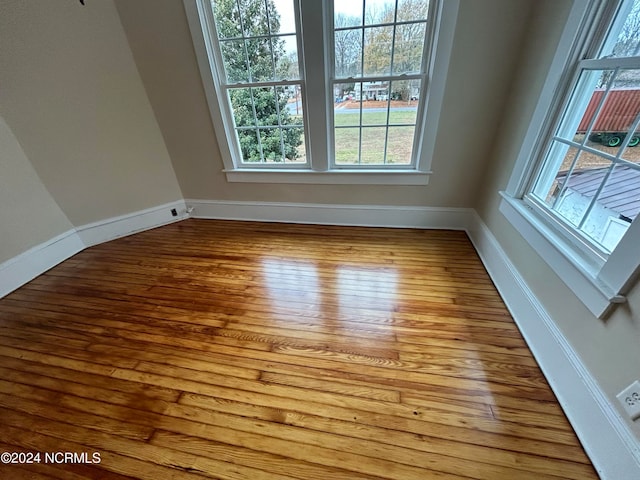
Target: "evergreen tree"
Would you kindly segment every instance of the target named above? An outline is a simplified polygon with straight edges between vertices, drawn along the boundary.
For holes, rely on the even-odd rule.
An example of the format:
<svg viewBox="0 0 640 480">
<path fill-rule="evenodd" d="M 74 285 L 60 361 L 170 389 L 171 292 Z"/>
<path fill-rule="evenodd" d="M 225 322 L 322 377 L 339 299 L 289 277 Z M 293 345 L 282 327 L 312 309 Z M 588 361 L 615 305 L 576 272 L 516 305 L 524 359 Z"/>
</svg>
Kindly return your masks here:
<svg viewBox="0 0 640 480">
<path fill-rule="evenodd" d="M 272 0 L 211 0 L 222 51 L 228 83 L 268 81 L 298 78 L 297 59 L 285 53 L 285 43 L 281 38 L 270 36 L 280 31 L 280 16 Z M 298 158 L 298 148 L 302 142 L 303 128 L 278 128 L 279 124 L 283 126 L 301 124 L 300 120 L 290 114 L 287 108 L 288 93 L 286 87 L 268 87 L 258 88 L 243 87 L 229 89 L 229 95 L 244 161 L 257 162 L 263 160 L 279 162 Z M 243 30 L 245 39 L 241 39 Z"/>
</svg>

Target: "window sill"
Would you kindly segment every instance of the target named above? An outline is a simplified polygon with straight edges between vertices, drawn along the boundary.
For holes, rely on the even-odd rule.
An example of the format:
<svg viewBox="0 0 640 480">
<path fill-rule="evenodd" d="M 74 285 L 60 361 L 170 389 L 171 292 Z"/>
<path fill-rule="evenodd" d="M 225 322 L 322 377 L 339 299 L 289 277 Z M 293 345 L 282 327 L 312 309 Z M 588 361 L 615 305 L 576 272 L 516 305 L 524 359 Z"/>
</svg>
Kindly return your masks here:
<svg viewBox="0 0 640 480">
<path fill-rule="evenodd" d="M 285 169 L 273 170 L 255 169 L 224 170 L 228 182 L 257 183 L 317 184 L 354 185 L 395 185 L 424 186 L 428 184 L 431 172 L 424 172 L 413 170 L 343 170 L 321 171 Z"/>
<path fill-rule="evenodd" d="M 533 209 L 522 200 L 514 198 L 501 191 L 502 199 L 499 209 L 504 216 L 570 289 L 597 318 L 605 318 L 616 304 L 625 303 L 626 298 L 605 282 L 600 276 L 601 268 L 593 265 L 583 259 L 580 252 L 565 239 L 555 232 L 540 219 Z"/>
</svg>

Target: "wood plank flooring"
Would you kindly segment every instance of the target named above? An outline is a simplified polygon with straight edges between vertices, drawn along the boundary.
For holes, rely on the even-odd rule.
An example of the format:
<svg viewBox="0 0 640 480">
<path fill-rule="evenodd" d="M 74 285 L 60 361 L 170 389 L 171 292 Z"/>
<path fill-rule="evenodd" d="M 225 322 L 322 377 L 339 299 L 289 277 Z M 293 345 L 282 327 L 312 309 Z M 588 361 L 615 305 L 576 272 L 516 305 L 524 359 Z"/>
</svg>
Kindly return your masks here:
<svg viewBox="0 0 640 480">
<path fill-rule="evenodd" d="M 89 248 L 0 300 L 0 452 L 70 452 L 100 455 L 100 463 L 87 463 L 83 457 L 64 463 L 0 464 L 0 478 L 109 479 L 392 479 L 396 480 L 451 479 L 596 479 L 596 474 L 464 232 L 360 228 L 189 220 Z"/>
</svg>

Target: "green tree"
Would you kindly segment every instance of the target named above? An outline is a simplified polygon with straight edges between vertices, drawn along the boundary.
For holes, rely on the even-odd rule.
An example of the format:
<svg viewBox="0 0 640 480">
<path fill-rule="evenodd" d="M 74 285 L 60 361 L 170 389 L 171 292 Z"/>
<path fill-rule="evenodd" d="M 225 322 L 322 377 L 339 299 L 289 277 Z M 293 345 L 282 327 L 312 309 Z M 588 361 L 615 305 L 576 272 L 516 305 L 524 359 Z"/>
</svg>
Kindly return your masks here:
<svg viewBox="0 0 640 480">
<path fill-rule="evenodd" d="M 280 17 L 273 0 L 211 0 L 228 83 L 269 81 L 298 78 L 297 56 L 285 53 L 285 41 L 280 37 L 274 37 L 280 30 Z M 294 160 L 299 157 L 298 148 L 302 142 L 303 128 L 281 128 L 280 126 L 298 125 L 301 121 L 289 113 L 287 106 L 289 95 L 287 87 L 241 87 L 228 89 L 243 159 L 249 162 Z"/>
<path fill-rule="evenodd" d="M 358 28 L 350 28 L 352 29 L 336 30 L 334 38 L 335 54 L 335 71 L 337 77 L 346 77 L 358 75 L 361 68 L 360 62 L 361 56 L 361 30 Z M 343 13 L 336 13 L 334 21 L 335 28 L 345 28 L 359 25 L 359 17 L 348 16 Z"/>
<path fill-rule="evenodd" d="M 391 47 L 393 42 L 393 74 L 416 73 L 420 71 L 422 61 L 426 27 L 424 22 L 396 24 L 394 41 L 394 30 L 392 26 L 370 28 L 365 31 L 365 48 L 364 65 L 366 74 L 389 74 L 392 66 Z M 369 23 L 392 23 L 396 17 L 397 21 L 405 21 L 418 20 L 426 18 L 429 4 L 428 0 L 403 0 L 398 3 L 398 10 L 396 15 L 394 3 L 387 3 L 380 9 L 370 11 Z M 392 96 L 397 99 L 408 100 L 415 94 L 416 82 L 404 81 L 395 81 L 392 87 Z"/>
</svg>

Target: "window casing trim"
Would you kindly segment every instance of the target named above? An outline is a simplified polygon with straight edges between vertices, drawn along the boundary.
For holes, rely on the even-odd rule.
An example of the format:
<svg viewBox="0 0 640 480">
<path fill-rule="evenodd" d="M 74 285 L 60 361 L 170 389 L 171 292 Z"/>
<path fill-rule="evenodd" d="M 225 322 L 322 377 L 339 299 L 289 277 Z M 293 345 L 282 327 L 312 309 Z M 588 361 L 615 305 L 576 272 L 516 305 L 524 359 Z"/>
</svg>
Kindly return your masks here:
<svg viewBox="0 0 640 480">
<path fill-rule="evenodd" d="M 583 60 L 589 53 L 593 54 L 593 44 L 601 44 L 610 24 L 607 20 L 618 7 L 619 2 L 592 2 L 588 0 L 574 0 L 557 49 L 526 133 L 511 176 L 499 206 L 499 210 L 570 289 L 597 318 L 606 318 L 617 304 L 626 302 L 626 294 L 640 274 L 640 221 L 634 221 L 614 251 L 609 255 L 604 255 L 570 229 L 564 227 L 561 219 L 553 218 L 553 214 L 537 205 L 535 200 L 527 195 L 540 170 L 547 143 L 539 141 L 544 132 L 553 132 L 558 125 L 569 98 L 569 89 L 573 88 L 582 69 L 603 64 L 603 60 Z"/>
<path fill-rule="evenodd" d="M 313 150 L 313 157 L 307 159 L 307 164 L 280 164 L 276 167 L 265 167 L 254 165 L 236 165 L 233 158 L 237 158 L 234 142 L 220 141 L 219 148 L 228 182 L 303 183 L 343 184 L 348 183 L 385 185 L 426 185 L 431 174 L 431 166 L 448 72 L 460 0 L 438 1 L 437 21 L 431 31 L 431 53 L 424 59 L 428 64 L 427 84 L 423 88 L 426 92 L 422 109 L 417 112 L 423 125 L 421 134 L 416 135 L 416 165 L 362 167 L 355 165 L 333 165 L 331 136 L 328 125 L 332 116 L 328 108 L 332 105 L 324 95 L 306 95 L 305 125 L 309 132 L 307 151 Z M 213 30 L 214 20 L 210 10 L 204 6 L 204 0 L 183 0 L 210 114 L 217 139 L 229 138 L 229 132 L 233 132 L 232 122 L 221 110 L 217 100 L 226 94 L 214 65 L 222 59 L 206 38 Z M 327 41 L 324 26 L 330 19 L 324 1 L 314 2 L 301 2 L 305 9 L 314 9 L 316 14 L 301 16 L 301 30 L 308 36 L 313 30 L 323 38 L 323 42 L 310 42 L 317 48 L 326 49 Z M 314 90 L 314 82 L 324 82 L 321 91 L 328 95 L 332 93 L 331 80 L 324 72 L 328 71 L 331 55 L 324 55 L 323 75 L 319 76 L 317 71 L 305 71 L 306 82 L 301 82 L 306 92 Z M 299 49 L 299 55 L 314 55 L 314 51 Z M 382 177 L 386 172 L 390 178 L 385 181 Z M 313 111 L 315 115 L 307 115 L 307 111 Z M 318 22 L 316 18 L 323 18 L 323 22 Z M 308 66 L 312 62 L 302 62 Z"/>
</svg>

